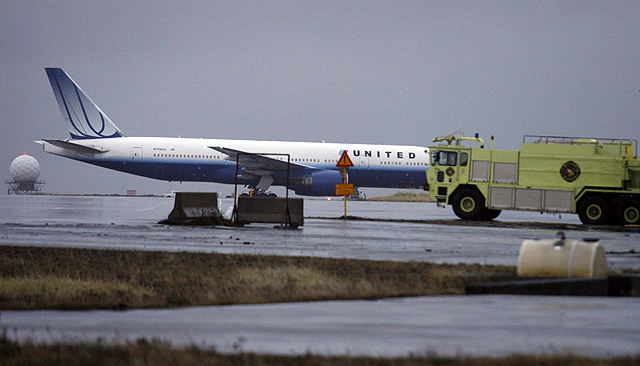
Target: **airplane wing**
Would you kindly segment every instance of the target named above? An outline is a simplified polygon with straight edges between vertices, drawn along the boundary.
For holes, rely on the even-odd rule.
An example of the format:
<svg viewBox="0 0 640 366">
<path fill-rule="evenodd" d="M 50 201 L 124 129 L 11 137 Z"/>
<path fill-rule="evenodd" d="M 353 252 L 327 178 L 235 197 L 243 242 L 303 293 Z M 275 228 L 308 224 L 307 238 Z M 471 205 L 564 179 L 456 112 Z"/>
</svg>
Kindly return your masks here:
<svg viewBox="0 0 640 366">
<path fill-rule="evenodd" d="M 75 151 L 82 154 L 101 154 L 109 151 L 109 150 L 101 147 L 87 146 L 64 140 L 47 139 L 43 139 L 43 141 L 57 147 L 61 148 Z"/>
<path fill-rule="evenodd" d="M 289 170 L 305 169 L 309 170 L 319 170 L 318 168 L 302 164 L 291 162 L 287 163 L 288 159 L 286 155 L 249 153 L 244 151 L 228 148 L 211 146 L 207 146 L 210 148 L 228 156 L 227 160 L 234 162 L 238 161 L 239 166 L 243 166 L 245 171 L 287 171 L 287 164 L 289 164 Z M 281 160 L 275 157 L 283 158 Z"/>
<path fill-rule="evenodd" d="M 322 170 L 315 167 L 292 162 L 288 162 L 289 158 L 285 155 L 272 154 L 264 153 L 265 154 L 251 153 L 234 149 L 212 146 L 207 147 L 227 155 L 226 160 L 234 162 L 238 161 L 238 165 L 243 167 L 242 169 L 243 175 L 247 173 L 261 178 L 255 188 L 262 190 L 267 190 L 274 181 L 273 175 L 282 175 L 283 171 L 310 170 Z"/>
</svg>

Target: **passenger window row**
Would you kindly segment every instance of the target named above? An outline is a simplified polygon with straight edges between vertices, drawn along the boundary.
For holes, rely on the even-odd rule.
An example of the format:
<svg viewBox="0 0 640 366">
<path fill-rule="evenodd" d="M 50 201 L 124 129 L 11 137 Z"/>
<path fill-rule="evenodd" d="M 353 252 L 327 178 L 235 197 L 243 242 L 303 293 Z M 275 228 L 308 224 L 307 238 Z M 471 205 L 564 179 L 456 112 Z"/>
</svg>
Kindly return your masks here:
<svg viewBox="0 0 640 366">
<path fill-rule="evenodd" d="M 188 158 L 209 159 L 221 159 L 221 157 L 220 156 L 208 155 L 199 155 L 179 154 L 158 154 L 154 153 L 153 156 L 156 157 L 162 157 L 183 158 Z"/>
</svg>

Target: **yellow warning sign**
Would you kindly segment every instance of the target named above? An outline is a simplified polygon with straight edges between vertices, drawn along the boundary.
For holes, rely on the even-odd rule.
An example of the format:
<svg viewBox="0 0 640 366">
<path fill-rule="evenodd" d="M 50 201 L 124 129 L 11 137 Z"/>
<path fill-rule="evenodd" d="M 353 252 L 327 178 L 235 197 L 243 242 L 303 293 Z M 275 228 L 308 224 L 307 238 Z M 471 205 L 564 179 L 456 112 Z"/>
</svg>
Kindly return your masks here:
<svg viewBox="0 0 640 366">
<path fill-rule="evenodd" d="M 353 195 L 354 193 L 354 185 L 351 183 L 348 183 L 344 184 L 335 184 L 336 196 L 344 196 Z"/>
<path fill-rule="evenodd" d="M 347 150 L 344 150 L 337 164 L 336 163 L 336 167 L 344 168 L 353 167 L 354 165 L 349 157 L 347 153 Z"/>
</svg>

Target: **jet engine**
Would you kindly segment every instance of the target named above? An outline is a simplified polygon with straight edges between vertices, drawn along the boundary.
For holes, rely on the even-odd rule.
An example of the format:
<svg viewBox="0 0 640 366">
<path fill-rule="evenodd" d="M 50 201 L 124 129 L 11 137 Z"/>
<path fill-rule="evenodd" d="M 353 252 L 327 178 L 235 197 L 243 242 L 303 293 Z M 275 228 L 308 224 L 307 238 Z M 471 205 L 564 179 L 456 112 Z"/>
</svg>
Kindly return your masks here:
<svg viewBox="0 0 640 366">
<path fill-rule="evenodd" d="M 343 182 L 340 172 L 336 170 L 328 170 L 313 173 L 309 176 L 302 179 L 301 186 L 294 190 L 297 195 L 317 196 L 335 196 L 335 185 Z"/>
</svg>

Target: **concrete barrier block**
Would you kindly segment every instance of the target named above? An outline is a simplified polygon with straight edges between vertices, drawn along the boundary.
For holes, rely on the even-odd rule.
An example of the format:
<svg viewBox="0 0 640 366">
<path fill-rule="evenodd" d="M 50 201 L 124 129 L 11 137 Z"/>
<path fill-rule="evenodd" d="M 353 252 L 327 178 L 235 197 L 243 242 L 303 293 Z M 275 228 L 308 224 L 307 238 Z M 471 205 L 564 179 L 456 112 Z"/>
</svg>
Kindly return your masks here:
<svg viewBox="0 0 640 366">
<path fill-rule="evenodd" d="M 183 221 L 207 217 L 213 217 L 217 218 L 222 216 L 219 210 L 218 203 L 218 197 L 217 193 L 205 192 L 176 192 L 175 197 L 174 207 L 169 216 L 169 221 Z"/>
<path fill-rule="evenodd" d="M 601 296 L 624 297 L 640 297 L 640 276 L 636 275 L 616 275 L 612 276 L 595 278 L 576 277 L 570 278 L 526 278 L 514 281 L 490 282 L 471 284 L 467 285 L 465 290 L 466 294 L 498 294 L 521 295 L 542 295 L 565 296 Z"/>
<path fill-rule="evenodd" d="M 618 297 L 622 296 L 635 297 L 640 297 L 640 275 L 615 275 L 613 276 L 609 276 L 609 288 L 608 292 L 609 296 L 613 296 Z"/>
<path fill-rule="evenodd" d="M 288 204 L 289 213 L 291 221 L 290 224 L 294 227 L 302 226 L 304 222 L 303 202 L 303 198 L 291 198 L 265 197 L 252 197 L 242 196 L 238 198 L 237 206 L 238 212 L 238 224 L 263 223 L 269 223 L 286 224 L 286 209 Z"/>
<path fill-rule="evenodd" d="M 471 284 L 466 287 L 466 294 L 499 294 L 522 295 L 542 295 L 565 296 L 608 296 L 608 281 L 605 276 L 604 278 L 571 278 L 549 279 L 529 279 L 517 281 Z"/>
</svg>

